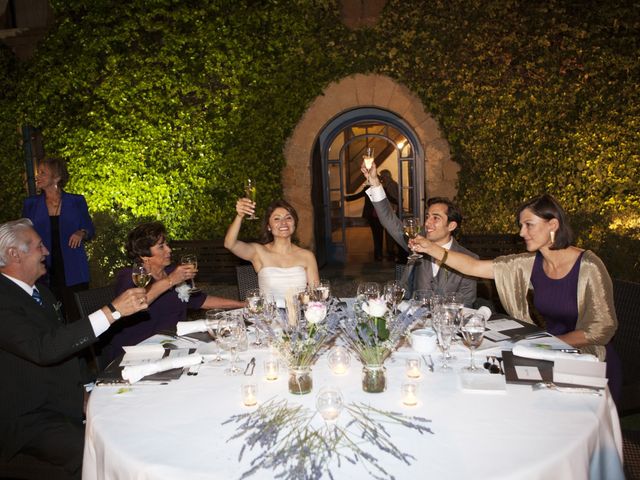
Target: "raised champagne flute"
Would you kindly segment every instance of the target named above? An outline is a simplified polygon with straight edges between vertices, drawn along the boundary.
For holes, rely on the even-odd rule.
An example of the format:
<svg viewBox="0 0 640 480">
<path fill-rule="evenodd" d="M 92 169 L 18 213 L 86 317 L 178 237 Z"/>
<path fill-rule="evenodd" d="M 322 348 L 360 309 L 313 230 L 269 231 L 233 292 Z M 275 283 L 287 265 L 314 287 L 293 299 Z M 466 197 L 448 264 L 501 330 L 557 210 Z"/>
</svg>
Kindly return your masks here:
<svg viewBox="0 0 640 480">
<path fill-rule="evenodd" d="M 145 267 L 144 263 L 140 262 L 134 262 L 132 269 L 132 280 L 135 286 L 139 288 L 144 288 L 150 283 L 151 279 L 151 275 Z"/>
<path fill-rule="evenodd" d="M 365 149 L 365 153 L 363 156 L 363 160 L 367 171 L 370 171 L 375 159 L 374 152 L 374 148 L 372 147 L 368 147 Z M 368 177 L 367 178 L 366 184 L 370 186 L 370 183 Z"/>
<path fill-rule="evenodd" d="M 244 190 L 246 197 L 250 199 L 255 205 L 256 203 L 257 193 L 256 182 L 249 178 L 245 180 Z M 245 217 L 249 220 L 256 220 L 259 218 L 254 213 L 247 217 Z"/>
<path fill-rule="evenodd" d="M 485 321 L 483 316 L 478 314 L 470 314 L 462 317 L 461 327 L 461 331 L 464 344 L 470 349 L 470 365 L 463 370 L 476 373 L 483 371 L 483 368 L 477 367 L 474 361 L 474 351 L 481 345 L 485 330 Z"/>
<path fill-rule="evenodd" d="M 421 228 L 420 222 L 418 218 L 412 217 L 407 217 L 403 219 L 403 233 L 407 236 L 409 240 L 413 240 L 419 235 Z M 407 257 L 408 261 L 414 262 L 422 257 L 422 255 L 412 250 L 412 254 Z"/>
<path fill-rule="evenodd" d="M 186 254 L 181 257 L 181 264 L 186 265 L 193 265 L 194 268 L 197 269 L 197 256 L 194 254 Z M 191 286 L 190 292 L 198 292 L 201 290 L 195 286 L 195 281 L 192 279 L 190 280 Z"/>
</svg>

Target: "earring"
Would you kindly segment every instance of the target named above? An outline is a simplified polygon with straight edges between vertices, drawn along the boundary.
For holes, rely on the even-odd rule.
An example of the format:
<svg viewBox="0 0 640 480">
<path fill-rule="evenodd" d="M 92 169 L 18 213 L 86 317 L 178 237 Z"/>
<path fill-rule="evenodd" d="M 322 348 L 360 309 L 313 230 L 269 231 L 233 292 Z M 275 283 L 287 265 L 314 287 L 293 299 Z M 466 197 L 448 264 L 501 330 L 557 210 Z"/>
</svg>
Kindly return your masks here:
<svg viewBox="0 0 640 480">
<path fill-rule="evenodd" d="M 550 237 L 552 246 L 555 242 L 555 231 L 550 231 Z"/>
</svg>

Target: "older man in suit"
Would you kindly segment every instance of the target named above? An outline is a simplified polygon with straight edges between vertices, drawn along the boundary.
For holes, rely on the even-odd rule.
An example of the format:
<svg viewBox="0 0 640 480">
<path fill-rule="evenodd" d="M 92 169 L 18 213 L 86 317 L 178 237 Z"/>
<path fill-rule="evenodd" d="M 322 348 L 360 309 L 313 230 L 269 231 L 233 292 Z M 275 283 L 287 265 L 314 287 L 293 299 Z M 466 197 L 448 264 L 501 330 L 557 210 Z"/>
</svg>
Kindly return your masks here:
<svg viewBox="0 0 640 480">
<path fill-rule="evenodd" d="M 425 257 L 407 265 L 402 280 L 407 287 L 411 287 L 415 290 L 426 290 L 438 294 L 448 294 L 455 293 L 461 296 L 466 307 L 471 307 L 476 300 L 477 286 L 476 280 L 449 269 L 446 265 L 441 265 L 430 257 Z M 449 199 L 438 197 L 428 200 L 428 210 L 425 220 L 426 237 L 432 241 L 448 250 L 458 251 L 476 258 L 479 257 L 459 244 L 452 235 L 462 222 L 462 216 L 457 208 Z M 368 171 L 363 163 L 362 171 L 369 180 L 371 186 L 367 191 L 381 223 L 387 231 L 405 250 L 409 250 L 407 240 L 404 236 L 402 222 L 397 216 L 386 197 L 385 192 L 378 177 L 375 163 Z M 414 278 L 413 285 L 407 285 L 412 274 Z"/>
<path fill-rule="evenodd" d="M 145 289 L 129 289 L 111 303 L 78 322 L 65 325 L 54 297 L 45 286 L 35 286 L 36 282 L 45 272 L 45 259 L 49 252 L 27 218 L 0 224 L 0 374 L 3 382 L 2 397 L 0 404 L 0 459 L 9 460 L 19 452 L 64 468 L 71 478 L 80 478 L 84 443 L 82 378 L 76 354 L 89 345 L 117 319 L 148 307 Z"/>
</svg>

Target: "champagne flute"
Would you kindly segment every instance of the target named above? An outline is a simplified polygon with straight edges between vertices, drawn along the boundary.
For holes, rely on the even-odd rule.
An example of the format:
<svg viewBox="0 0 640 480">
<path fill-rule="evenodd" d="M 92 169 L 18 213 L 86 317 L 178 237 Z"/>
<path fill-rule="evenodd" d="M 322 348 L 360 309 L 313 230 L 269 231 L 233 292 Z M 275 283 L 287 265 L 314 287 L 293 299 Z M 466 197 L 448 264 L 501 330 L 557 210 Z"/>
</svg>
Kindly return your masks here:
<svg viewBox="0 0 640 480">
<path fill-rule="evenodd" d="M 405 289 L 401 286 L 399 282 L 395 280 L 390 281 L 386 282 L 384 292 L 385 299 L 387 303 L 391 306 L 392 315 L 397 315 L 397 310 L 398 304 L 404 299 Z"/>
<path fill-rule="evenodd" d="M 433 315 L 433 327 L 436 332 L 439 346 L 442 351 L 442 360 L 441 369 L 447 371 L 451 369 L 451 368 L 447 361 L 451 358 L 449 351 L 454 329 L 450 318 L 441 311 L 436 311 Z"/>
<path fill-rule="evenodd" d="M 228 375 L 238 375 L 241 373 L 241 369 L 237 367 L 238 354 L 237 351 L 241 338 L 242 333 L 240 325 L 236 319 L 231 318 L 220 319 L 218 326 L 218 340 L 219 344 L 224 350 L 229 351 L 232 357 L 231 364 L 224 372 Z"/>
<path fill-rule="evenodd" d="M 462 319 L 461 330 L 464 344 L 470 349 L 470 365 L 463 370 L 476 373 L 483 370 L 474 364 L 474 352 L 482 343 L 485 330 L 485 321 L 483 316 L 476 314 L 469 314 Z"/>
<path fill-rule="evenodd" d="M 193 267 L 197 269 L 197 256 L 194 254 L 186 254 L 181 257 L 181 264 L 186 265 L 193 265 Z M 196 292 L 200 291 L 197 287 L 196 289 L 195 283 L 193 279 L 190 280 L 191 286 L 190 292 Z"/>
<path fill-rule="evenodd" d="M 135 261 L 132 267 L 132 280 L 135 286 L 139 288 L 144 288 L 150 283 L 151 279 L 151 275 L 148 271 L 143 263 L 139 261 Z"/>
<path fill-rule="evenodd" d="M 403 233 L 407 236 L 409 240 L 413 240 L 419 235 L 421 227 L 420 223 L 418 218 L 412 217 L 408 217 L 403 219 Z M 422 257 L 422 255 L 412 250 L 412 254 L 407 257 L 408 261 L 414 262 Z"/>
<path fill-rule="evenodd" d="M 225 359 L 220 355 L 222 348 L 218 342 L 219 334 L 219 324 L 223 316 L 223 310 L 219 309 L 212 309 L 205 312 L 205 316 L 206 318 L 205 323 L 209 336 L 213 339 L 214 343 L 218 348 L 215 358 L 211 362 L 217 366 L 225 364 Z"/>
<path fill-rule="evenodd" d="M 256 182 L 249 178 L 245 180 L 244 189 L 246 197 L 250 199 L 253 202 L 255 207 L 257 195 Z M 259 218 L 254 213 L 247 217 L 245 217 L 249 220 L 256 220 Z"/>
<path fill-rule="evenodd" d="M 374 148 L 372 147 L 368 147 L 365 149 L 365 153 L 363 156 L 363 160 L 367 171 L 370 171 L 375 159 L 374 152 Z M 367 177 L 366 185 L 370 185 L 369 178 Z"/>
</svg>

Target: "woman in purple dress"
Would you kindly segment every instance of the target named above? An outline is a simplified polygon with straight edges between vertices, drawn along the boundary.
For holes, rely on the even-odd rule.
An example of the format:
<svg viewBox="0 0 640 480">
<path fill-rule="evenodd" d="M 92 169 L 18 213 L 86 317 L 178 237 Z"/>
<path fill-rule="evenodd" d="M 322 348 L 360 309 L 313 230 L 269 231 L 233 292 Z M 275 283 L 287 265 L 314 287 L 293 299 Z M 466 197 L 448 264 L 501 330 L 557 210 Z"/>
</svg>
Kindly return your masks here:
<svg viewBox="0 0 640 480">
<path fill-rule="evenodd" d="M 174 330 L 177 322 L 187 320 L 187 309 L 240 308 L 245 306 L 244 302 L 220 297 L 211 296 L 201 292 L 189 292 L 190 288 L 189 281 L 195 277 L 197 270 L 193 265 L 171 265 L 171 250 L 166 240 L 166 229 L 160 221 L 140 224 L 129 233 L 126 246 L 127 254 L 132 261 L 143 262 L 152 279 L 147 289 L 148 309 L 123 319 L 112 328 L 103 350 L 105 358 L 109 361 L 121 354 L 124 346 L 133 345 L 161 331 Z M 116 289 L 118 294 L 134 286 L 132 278 L 132 267 L 121 269 L 117 276 Z"/>
<path fill-rule="evenodd" d="M 603 263 L 595 253 L 571 245 L 573 237 L 565 212 L 554 198 L 549 195 L 543 195 L 522 205 L 517 213 L 521 236 L 526 244 L 527 253 L 499 257 L 493 260 L 477 260 L 442 248 L 422 237 L 418 237 L 412 244 L 417 251 L 427 253 L 437 260 L 465 274 L 482 278 L 494 279 L 503 307 L 512 317 L 533 323 L 535 319 L 540 319 L 547 331 L 580 350 L 597 356 L 599 360 L 607 362 L 607 375 L 612 396 L 617 404 L 620 398 L 622 381 L 620 360 L 613 348 L 611 341 L 617 329 L 617 321 L 613 299 L 613 289 L 610 277 Z M 534 300 L 530 305 L 529 296 Z"/>
</svg>

